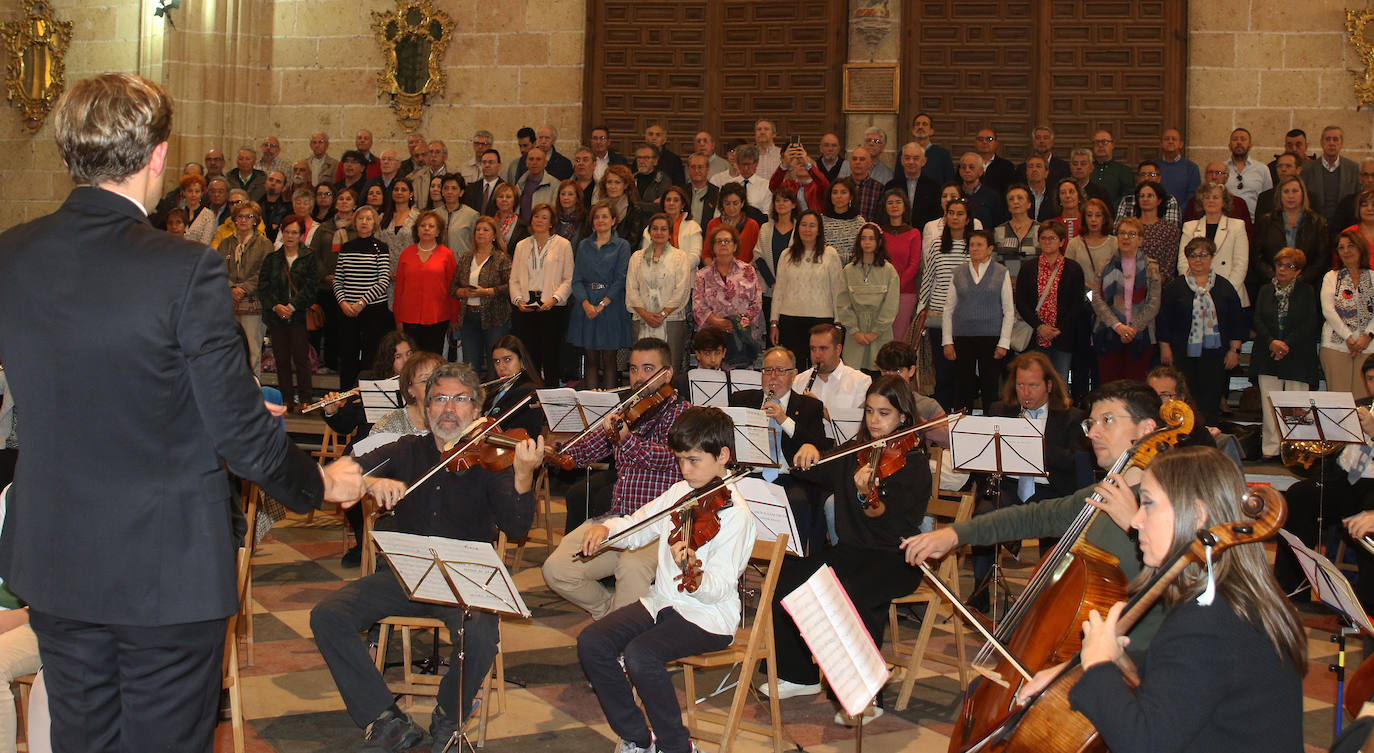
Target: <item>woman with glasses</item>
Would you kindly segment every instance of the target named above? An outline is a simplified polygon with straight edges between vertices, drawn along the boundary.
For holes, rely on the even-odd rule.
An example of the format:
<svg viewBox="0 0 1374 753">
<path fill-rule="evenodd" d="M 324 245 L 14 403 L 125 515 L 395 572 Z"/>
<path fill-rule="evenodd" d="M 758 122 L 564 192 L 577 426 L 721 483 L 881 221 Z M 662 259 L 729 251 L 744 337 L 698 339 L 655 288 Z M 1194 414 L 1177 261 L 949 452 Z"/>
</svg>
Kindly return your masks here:
<svg viewBox="0 0 1374 753">
<path fill-rule="evenodd" d="M 1259 289 L 1255 305 L 1253 326 L 1255 335 L 1250 361 L 1250 372 L 1260 389 L 1263 424 L 1261 451 L 1266 458 L 1279 454 L 1279 437 L 1273 411 L 1269 409 L 1268 394 L 1277 391 L 1304 391 L 1313 389 L 1319 380 L 1317 354 L 1310 344 L 1319 335 L 1321 318 L 1319 314 L 1316 290 L 1300 281 L 1300 276 L 1306 262 L 1305 254 L 1298 248 L 1282 248 L 1274 258 L 1274 278 Z"/>
<path fill-rule="evenodd" d="M 399 373 L 403 405 L 383 415 L 372 425 L 370 433 L 411 434 L 428 434 L 426 427 L 426 413 L 424 401 L 426 385 L 435 368 L 445 365 L 444 359 L 436 353 L 424 351 L 415 351 L 406 360 Z"/>
<path fill-rule="evenodd" d="M 231 209 L 234 232 L 220 242 L 217 250 L 225 260 L 229 276 L 230 291 L 233 299 L 235 317 L 247 336 L 250 353 L 250 362 L 255 374 L 259 372 L 261 352 L 266 329 L 258 296 L 259 274 L 263 260 L 273 251 L 272 243 L 258 230 L 261 212 L 258 204 L 247 200 Z"/>
<path fill-rule="evenodd" d="M 1049 221 L 1038 225 L 1037 242 L 1041 255 L 1021 264 L 1014 289 L 1015 306 L 1021 318 L 1034 329 L 1028 349 L 1045 353 L 1061 377 L 1067 377 L 1070 372 L 1073 353 L 1080 341 L 1087 339 L 1086 319 L 1080 315 L 1085 288 L 1082 269 L 1078 264 L 1068 261 L 1062 251 L 1067 234 L 1066 228 L 1060 223 Z"/>
<path fill-rule="evenodd" d="M 1183 250 L 1188 273 L 1181 275 L 1164 288 L 1157 324 L 1161 364 L 1176 366 L 1183 372 L 1200 406 L 1203 420 L 1209 425 L 1217 425 L 1228 376 L 1225 372 L 1238 366 L 1241 344 L 1248 334 L 1241 305 L 1241 294 L 1226 277 L 1212 268 L 1215 249 L 1212 241 L 1203 235 L 1188 241 Z"/>
<path fill-rule="evenodd" d="M 1217 183 L 1204 183 L 1198 190 L 1196 197 L 1202 209 L 1201 217 L 1184 223 L 1179 242 L 1180 252 L 1196 238 L 1205 238 L 1210 241 L 1214 250 L 1209 268 L 1227 280 L 1238 295 L 1242 308 L 1249 308 L 1250 300 L 1244 284 L 1250 260 L 1249 238 L 1243 220 L 1226 215 L 1232 202 L 1231 195 L 1225 185 Z M 1180 253 L 1176 268 L 1180 275 L 1191 274 L 1188 260 Z M 1197 388 L 1200 398 L 1202 390 Z"/>
<path fill-rule="evenodd" d="M 320 184 L 314 188 L 315 200 L 311 216 L 314 221 L 322 223 L 332 218 L 334 213 L 335 192 L 331 184 Z"/>
<path fill-rule="evenodd" d="M 1320 289 L 1323 275 L 1331 268 L 1327 220 L 1310 208 L 1306 186 L 1296 175 L 1280 180 L 1274 195 L 1276 204 L 1272 212 L 1267 212 L 1259 216 L 1255 225 L 1253 239 L 1252 266 L 1249 283 L 1257 288 L 1275 277 L 1275 259 L 1280 249 L 1293 248 L 1303 251 L 1307 262 L 1298 279 L 1310 286 L 1314 292 Z M 1374 194 L 1370 194 L 1371 204 L 1374 204 Z"/>
<path fill-rule="evenodd" d="M 1336 253 L 1339 266 L 1325 273 L 1320 293 L 1320 303 L 1324 319 L 1319 355 L 1329 392 L 1352 392 L 1357 399 L 1368 395 L 1360 367 L 1367 355 L 1374 352 L 1374 273 L 1370 269 L 1370 246 L 1362 234 L 1355 230 L 1345 230 L 1338 236 Z"/>
<path fill-rule="evenodd" d="M 751 368 L 761 349 L 760 331 L 762 298 L 755 268 L 737 258 L 741 241 L 733 225 L 723 223 L 707 233 L 707 247 L 713 251 L 712 263 L 698 270 L 694 280 L 692 302 L 694 319 L 699 329 L 710 327 L 725 332 L 726 344 L 725 363 L 734 368 Z"/>
<path fill-rule="evenodd" d="M 1094 286 L 1092 305 L 1096 319 L 1093 342 L 1098 358 L 1100 382 L 1104 384 L 1120 379 L 1141 379 L 1149 368 L 1154 351 L 1156 317 L 1159 312 L 1162 292 L 1158 267 L 1154 261 L 1140 253 L 1143 225 L 1134 217 L 1121 219 L 1116 242 L 1118 251 L 1103 267 Z"/>
</svg>

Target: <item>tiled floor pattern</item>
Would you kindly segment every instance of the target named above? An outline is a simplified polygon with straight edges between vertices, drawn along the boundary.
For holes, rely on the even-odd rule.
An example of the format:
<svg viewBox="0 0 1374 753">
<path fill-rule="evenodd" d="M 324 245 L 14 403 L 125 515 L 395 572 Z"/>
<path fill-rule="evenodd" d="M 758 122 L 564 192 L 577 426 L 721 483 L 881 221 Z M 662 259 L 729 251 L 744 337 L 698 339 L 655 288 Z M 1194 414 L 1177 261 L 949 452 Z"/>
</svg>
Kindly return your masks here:
<svg viewBox="0 0 1374 753">
<path fill-rule="evenodd" d="M 254 561 L 254 663 L 242 669 L 249 753 L 335 753 L 358 750 L 362 733 L 351 723 L 310 635 L 308 611 L 322 596 L 359 573 L 338 566 L 343 547 L 342 530 L 334 517 L 318 514 L 312 524 L 295 515 L 277 526 L 260 547 Z M 611 751 L 615 743 L 573 653 L 576 636 L 589 619 L 546 589 L 537 566 L 527 566 L 514 576 L 534 616 L 529 620 L 507 620 L 503 626 L 507 695 L 506 711 L 491 715 L 485 750 L 493 752 Z M 893 711 L 901 669 L 887 689 L 888 714 L 866 727 L 862 747 L 871 753 L 944 753 L 961 696 L 957 673 L 936 664 L 918 681 L 910 704 L 905 711 Z M 1335 660 L 1336 646 L 1328 640 L 1334 620 L 1309 610 L 1311 666 L 1305 681 L 1305 738 L 1309 752 L 1325 750 L 1331 741 L 1336 682 L 1327 665 Z M 821 696 L 782 701 L 786 749 L 818 753 L 854 750 L 854 730 L 832 723 L 835 707 Z M 745 753 L 772 749 L 764 739 L 742 734 L 733 749 Z M 952 637 L 938 629 L 931 645 L 952 658 Z M 418 723 L 428 728 L 430 706 L 421 700 L 411 712 Z M 216 751 L 232 751 L 228 723 L 220 725 Z M 1010 567 L 1009 578 L 1016 582 L 1030 575 L 1030 567 Z M 902 637 L 913 640 L 917 623 L 903 620 Z M 1359 641 L 1347 655 L 1352 665 L 1359 663 Z M 541 562 L 545 552 L 531 548 L 526 557 Z M 756 705 L 745 712 L 752 718 L 767 717 Z"/>
</svg>

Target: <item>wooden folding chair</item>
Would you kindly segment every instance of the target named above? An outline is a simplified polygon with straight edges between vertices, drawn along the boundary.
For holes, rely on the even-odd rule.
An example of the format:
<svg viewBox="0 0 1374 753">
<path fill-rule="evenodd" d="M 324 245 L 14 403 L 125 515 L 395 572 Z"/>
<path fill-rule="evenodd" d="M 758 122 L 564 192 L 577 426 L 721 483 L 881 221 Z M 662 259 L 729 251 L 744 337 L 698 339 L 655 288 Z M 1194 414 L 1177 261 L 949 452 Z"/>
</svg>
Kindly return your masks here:
<svg viewBox="0 0 1374 753">
<path fill-rule="evenodd" d="M 333 460 L 341 458 L 354 433 L 352 432 L 346 435 L 340 435 L 326 424 L 322 437 L 320 449 L 312 453 L 320 465 L 324 465 Z M 307 514 L 307 524 L 312 523 L 315 510 L 311 509 Z M 331 502 L 322 502 L 321 510 L 325 504 L 335 505 Z M 345 540 L 347 540 L 348 534 L 347 526 L 345 526 Z M 336 506 L 334 510 L 336 514 L 340 508 Z"/>
<path fill-rule="evenodd" d="M 245 480 L 242 492 L 247 529 L 244 546 L 249 553 L 249 563 L 245 576 L 246 582 L 242 585 L 239 614 L 239 632 L 245 643 L 246 665 L 254 666 L 253 592 L 253 582 L 251 566 L 251 556 L 255 552 L 256 534 L 256 517 L 262 501 L 262 490 L 255 484 Z"/>
<path fill-rule="evenodd" d="M 907 706 L 922 662 L 925 657 L 933 629 L 942 612 L 947 610 L 953 618 L 953 631 L 961 686 L 967 688 L 969 681 L 969 664 L 967 659 L 965 641 L 965 627 L 961 618 L 933 586 L 924 582 L 909 595 L 892 600 L 889 606 L 889 617 L 894 663 L 899 662 L 902 656 L 907 656 L 905 672 L 895 709 L 904 710 Z M 926 513 L 936 518 L 938 528 L 968 520 L 972 515 L 976 493 L 972 491 L 957 493 L 937 491 L 928 505 Z M 898 606 L 925 603 L 927 607 L 916 641 L 911 647 L 903 643 L 899 635 Z M 960 596 L 959 575 L 959 558 L 956 552 L 951 552 L 940 562 L 935 570 L 936 575 L 951 588 L 956 597 Z M 949 663 L 944 657 L 937 654 L 933 660 Z"/>
<path fill-rule="evenodd" d="M 31 693 L 36 677 L 36 672 L 15 678 L 10 684 L 14 699 L 16 718 L 16 753 L 27 753 L 29 749 L 27 737 L 28 713 Z"/>
<path fill-rule="evenodd" d="M 512 573 L 518 572 L 521 567 L 526 546 L 531 543 L 546 545 L 551 552 L 557 543 L 552 526 L 551 498 L 549 488 L 549 475 L 547 467 L 541 467 L 535 479 L 534 491 L 536 503 L 533 525 L 525 538 L 520 540 L 514 554 L 511 566 Z"/>
<path fill-rule="evenodd" d="M 783 753 L 783 736 L 778 696 L 772 615 L 773 599 L 782 561 L 786 553 L 787 535 L 782 533 L 776 542 L 755 541 L 751 558 L 766 563 L 757 609 L 752 625 L 747 628 L 741 627 L 732 645 L 720 651 L 685 657 L 674 662 L 684 668 L 687 724 L 691 738 L 718 743 L 718 753 L 728 753 L 739 731 L 752 732 L 772 739 L 774 753 Z M 741 669 L 728 712 L 712 708 L 698 708 L 695 670 L 712 669 L 740 665 Z M 747 695 L 753 692 L 752 681 L 760 661 L 766 661 L 766 668 L 770 725 L 741 719 Z M 704 722 L 721 728 L 719 733 L 705 731 L 699 726 Z"/>
<path fill-rule="evenodd" d="M 399 682 L 389 682 L 388 687 L 393 694 L 407 696 L 403 709 L 413 708 L 417 696 L 435 697 L 442 678 L 442 673 L 429 674 L 415 671 L 412 647 L 412 630 L 433 630 L 436 649 L 439 643 L 453 643 L 445 624 L 441 619 L 426 617 L 404 617 L 392 616 L 379 621 L 379 631 L 374 660 L 378 672 L 385 674 L 386 651 L 391 631 L 399 630 L 401 635 L 403 676 Z M 480 700 L 478 715 L 477 747 L 484 747 L 487 725 L 492 712 L 491 693 L 494 685 L 496 690 L 498 713 L 506 711 L 506 693 L 504 675 L 504 656 L 501 647 L 498 622 L 498 643 L 492 669 L 486 676 L 478 693 Z M 495 545 L 497 555 L 504 560 L 507 546 L 506 536 L 501 532 Z M 365 562 L 372 561 L 375 570 L 375 555 L 369 559 L 366 555 L 373 547 L 370 537 L 364 539 Z"/>
<path fill-rule="evenodd" d="M 230 709 L 230 719 L 234 749 L 235 753 L 245 753 L 245 739 L 242 694 L 238 647 L 238 628 L 241 614 L 245 608 L 244 598 L 250 577 L 252 551 L 251 546 L 239 548 L 237 556 L 237 572 L 236 579 L 241 609 L 228 618 L 222 667 L 222 687 L 228 694 Z M 249 539 L 250 546 L 252 539 L 252 530 L 250 526 Z"/>
</svg>

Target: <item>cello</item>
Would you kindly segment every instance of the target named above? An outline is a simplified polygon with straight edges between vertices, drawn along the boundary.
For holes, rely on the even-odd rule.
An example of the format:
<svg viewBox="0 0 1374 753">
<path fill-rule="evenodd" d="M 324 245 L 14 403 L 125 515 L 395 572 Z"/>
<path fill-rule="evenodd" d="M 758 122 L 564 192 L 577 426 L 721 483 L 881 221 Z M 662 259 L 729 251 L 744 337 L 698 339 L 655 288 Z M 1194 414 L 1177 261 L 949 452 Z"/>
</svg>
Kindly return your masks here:
<svg viewBox="0 0 1374 753">
<path fill-rule="evenodd" d="M 1087 502 L 1059 541 L 1041 561 L 1026 588 L 1000 625 L 994 638 L 1031 673 L 1066 661 L 1081 648 L 1081 625 L 1093 609 L 1105 614 L 1111 605 L 1126 598 L 1126 579 L 1115 556 L 1087 541 L 1084 536 L 1101 511 Z M 1009 681 L 992 681 L 987 677 L 976 678 L 967 691 L 950 740 L 948 753 L 970 753 L 1017 710 L 1016 697 L 1025 679 L 1006 657 L 997 655 L 991 643 L 985 645 L 974 660 L 975 666 L 992 664 L 994 674 Z M 1144 469 L 1160 453 L 1191 432 L 1194 420 L 1191 409 L 1183 401 L 1169 400 L 1160 409 L 1166 426 L 1142 438 L 1116 460 L 1107 475 L 1120 474 L 1132 467 Z M 1088 499 L 1101 501 L 1096 491 Z"/>
</svg>

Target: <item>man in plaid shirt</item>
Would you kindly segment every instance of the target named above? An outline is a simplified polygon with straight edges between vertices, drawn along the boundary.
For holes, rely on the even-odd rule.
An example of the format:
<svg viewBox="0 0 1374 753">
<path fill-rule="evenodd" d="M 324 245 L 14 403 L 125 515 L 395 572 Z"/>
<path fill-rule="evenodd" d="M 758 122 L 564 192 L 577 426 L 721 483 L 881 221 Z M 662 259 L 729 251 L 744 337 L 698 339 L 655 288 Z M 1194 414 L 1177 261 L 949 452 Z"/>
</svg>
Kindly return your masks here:
<svg viewBox="0 0 1374 753">
<path fill-rule="evenodd" d="M 669 428 L 690 403 L 677 395 L 631 429 L 622 426 L 619 440 L 612 445 L 603 431 L 593 432 L 565 450 L 581 468 L 613 454 L 615 469 L 592 477 L 581 500 L 570 492 L 568 510 L 570 524 L 578 521 L 585 508 L 590 518 L 569 529 L 542 567 L 544 579 L 552 590 L 598 619 L 618 608 L 634 602 L 647 593 L 656 569 L 656 547 L 652 545 L 631 551 L 610 550 L 585 561 L 575 559 L 587 531 L 600 516 L 627 516 L 657 497 L 682 478 L 674 455 L 666 444 Z M 662 371 L 670 372 L 662 380 L 671 381 L 671 351 L 665 340 L 649 337 L 634 343 L 629 361 L 629 374 L 632 385 L 637 388 Z M 613 574 L 617 584 L 613 592 L 598 581 Z"/>
</svg>

